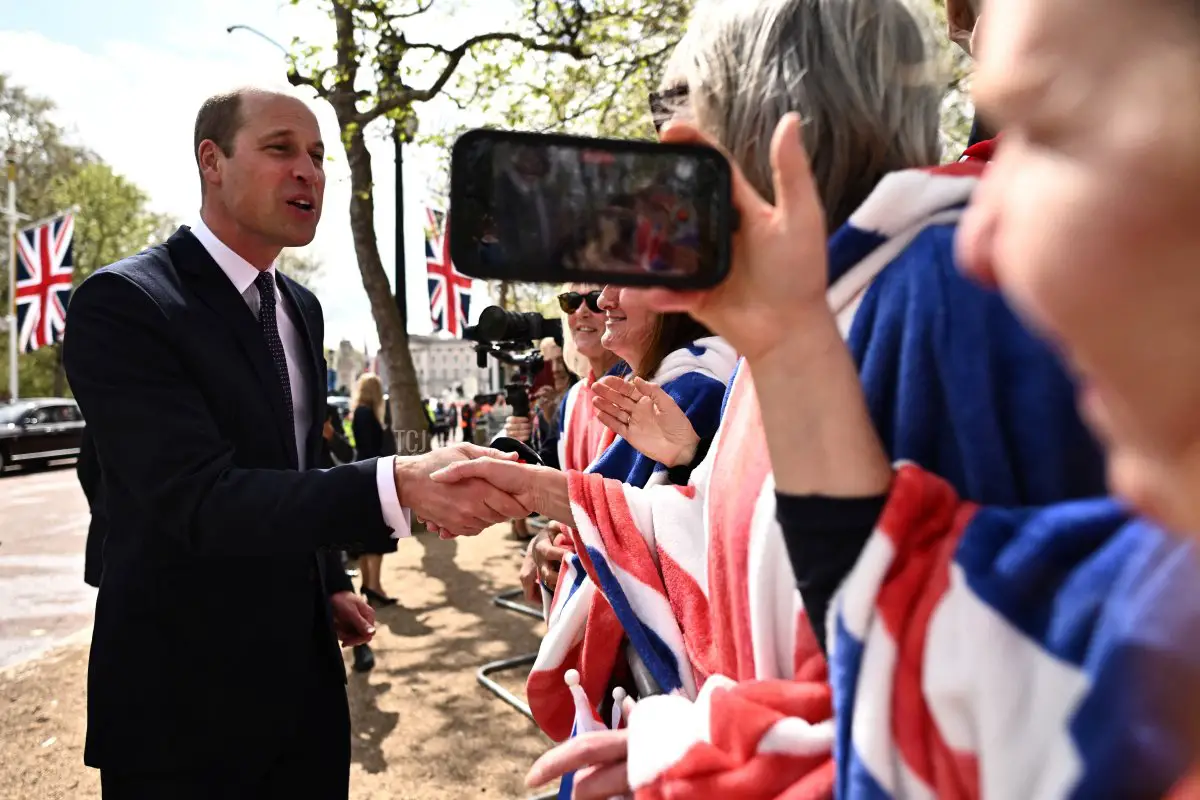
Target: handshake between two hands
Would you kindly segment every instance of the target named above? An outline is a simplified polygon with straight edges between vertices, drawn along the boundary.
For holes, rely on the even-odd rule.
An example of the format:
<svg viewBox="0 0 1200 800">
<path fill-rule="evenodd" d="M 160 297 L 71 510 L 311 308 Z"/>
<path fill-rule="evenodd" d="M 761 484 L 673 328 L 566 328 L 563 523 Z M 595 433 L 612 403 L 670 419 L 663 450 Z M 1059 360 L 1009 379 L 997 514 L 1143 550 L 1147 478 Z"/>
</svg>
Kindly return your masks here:
<svg viewBox="0 0 1200 800">
<path fill-rule="evenodd" d="M 535 511 L 546 514 L 547 474 L 556 472 L 543 467 L 518 463 L 517 455 L 467 443 L 463 443 L 418 456 L 396 458 L 393 468 L 399 504 L 443 538 L 473 535 L 496 523 L 525 517 Z"/>
<path fill-rule="evenodd" d="M 395 458 L 393 471 L 400 504 L 443 538 L 477 534 L 490 525 L 510 519 L 524 517 L 539 508 L 538 478 L 547 468 L 517 463 L 515 455 L 470 444 L 460 444 L 419 456 Z M 369 643 L 375 632 L 375 615 L 372 607 L 352 591 L 342 591 L 329 596 L 336 635 L 344 647 Z"/>
</svg>

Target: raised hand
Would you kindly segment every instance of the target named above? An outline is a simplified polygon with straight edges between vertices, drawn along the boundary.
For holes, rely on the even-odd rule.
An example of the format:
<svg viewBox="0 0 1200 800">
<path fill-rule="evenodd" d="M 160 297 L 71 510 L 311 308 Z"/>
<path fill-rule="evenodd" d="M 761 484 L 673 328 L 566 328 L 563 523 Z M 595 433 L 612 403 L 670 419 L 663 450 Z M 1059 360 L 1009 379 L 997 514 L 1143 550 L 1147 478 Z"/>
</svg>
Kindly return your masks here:
<svg viewBox="0 0 1200 800">
<path fill-rule="evenodd" d="M 678 291 L 658 289 L 648 290 L 648 300 L 656 310 L 686 312 L 724 338 L 753 365 L 758 359 L 791 346 L 790 337 L 802 336 L 811 324 L 823 325 L 831 317 L 825 297 L 828 279 L 825 217 L 801 137 L 800 115 L 791 112 L 781 119 L 769 147 L 774 176 L 774 205 L 761 197 L 731 158 L 733 200 L 742 221 L 733 238 L 732 262 L 729 277 L 718 286 L 707 290 Z M 720 145 L 691 124 L 682 121 L 667 125 L 661 136 L 663 143 L 705 144 L 720 149 Z"/>
<path fill-rule="evenodd" d="M 669 395 L 657 385 L 636 377 L 631 382 L 615 376 L 607 376 L 593 383 L 593 405 L 600 422 L 624 439 L 645 456 L 669 467 L 691 464 L 700 440 L 686 415 Z"/>
<path fill-rule="evenodd" d="M 453 536 L 474 535 L 493 524 L 511 519 L 526 517 L 532 509 L 518 499 L 480 479 L 465 478 L 450 485 L 433 482 L 431 475 L 451 465 L 467 463 L 475 459 L 485 459 L 500 464 L 513 463 L 518 456 L 467 443 L 463 443 L 418 456 L 395 458 L 395 479 L 400 504 L 439 531 Z"/>
</svg>

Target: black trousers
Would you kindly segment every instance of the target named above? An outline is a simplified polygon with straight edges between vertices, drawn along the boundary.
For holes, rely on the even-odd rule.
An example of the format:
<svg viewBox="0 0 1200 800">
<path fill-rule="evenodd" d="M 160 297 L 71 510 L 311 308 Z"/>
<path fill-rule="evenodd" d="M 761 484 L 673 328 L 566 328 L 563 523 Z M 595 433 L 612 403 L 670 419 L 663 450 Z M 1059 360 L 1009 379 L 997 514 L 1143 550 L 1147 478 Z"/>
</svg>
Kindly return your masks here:
<svg viewBox="0 0 1200 800">
<path fill-rule="evenodd" d="M 102 800 L 274 800 L 348 800 L 350 754 L 350 724 L 345 684 L 326 677 L 307 695 L 302 717 L 280 755 L 253 775 L 232 776 L 201 771 L 168 773 L 120 773 L 101 769 Z"/>
</svg>

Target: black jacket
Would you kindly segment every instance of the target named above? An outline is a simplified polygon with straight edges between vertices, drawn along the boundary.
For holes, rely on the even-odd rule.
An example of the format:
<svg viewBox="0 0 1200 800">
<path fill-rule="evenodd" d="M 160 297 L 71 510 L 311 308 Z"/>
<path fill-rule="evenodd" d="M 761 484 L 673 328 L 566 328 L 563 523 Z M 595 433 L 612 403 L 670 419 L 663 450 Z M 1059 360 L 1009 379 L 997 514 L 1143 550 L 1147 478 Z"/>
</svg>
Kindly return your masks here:
<svg viewBox="0 0 1200 800">
<path fill-rule="evenodd" d="M 376 489 L 374 460 L 300 473 L 279 379 L 255 317 L 223 272 L 185 227 L 167 242 L 98 271 L 76 290 L 70 304 L 64 348 L 65 370 L 94 442 L 101 471 L 107 523 L 88 677 L 88 722 L 85 763 L 114 770 L 252 770 L 272 758 L 295 726 L 300 697 L 320 681 L 345 680 L 326 593 L 350 587 L 344 573 L 318 550 L 347 534 L 377 537 L 386 531 Z M 324 414 L 323 317 L 315 296 L 282 274 L 277 280 L 286 305 L 297 320 L 309 357 L 304 367 L 314 416 L 305 443 L 308 464 L 318 463 Z M 252 647 L 271 655 L 269 667 L 255 667 Z"/>
<path fill-rule="evenodd" d="M 103 569 L 103 545 L 108 525 L 107 514 L 104 507 L 102 473 L 92 434 L 85 428 L 82 438 L 76 468 L 77 478 L 88 502 L 90 518 L 85 550 L 84 579 L 88 585 L 99 588 Z"/>
</svg>

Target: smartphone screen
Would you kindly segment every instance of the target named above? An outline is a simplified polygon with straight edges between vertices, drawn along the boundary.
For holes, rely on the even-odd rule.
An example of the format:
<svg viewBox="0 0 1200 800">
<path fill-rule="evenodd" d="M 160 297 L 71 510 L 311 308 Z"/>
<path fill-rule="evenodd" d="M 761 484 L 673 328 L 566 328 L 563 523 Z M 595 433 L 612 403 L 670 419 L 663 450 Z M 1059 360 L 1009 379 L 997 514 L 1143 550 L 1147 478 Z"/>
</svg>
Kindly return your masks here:
<svg viewBox="0 0 1200 800">
<path fill-rule="evenodd" d="M 655 143 L 480 130 L 463 135 L 452 153 L 451 256 L 460 272 L 477 277 L 536 282 L 579 282 L 700 288 L 716 285 L 727 273 L 732 222 L 729 167 L 720 154 L 708 148 L 663 145 Z"/>
</svg>

